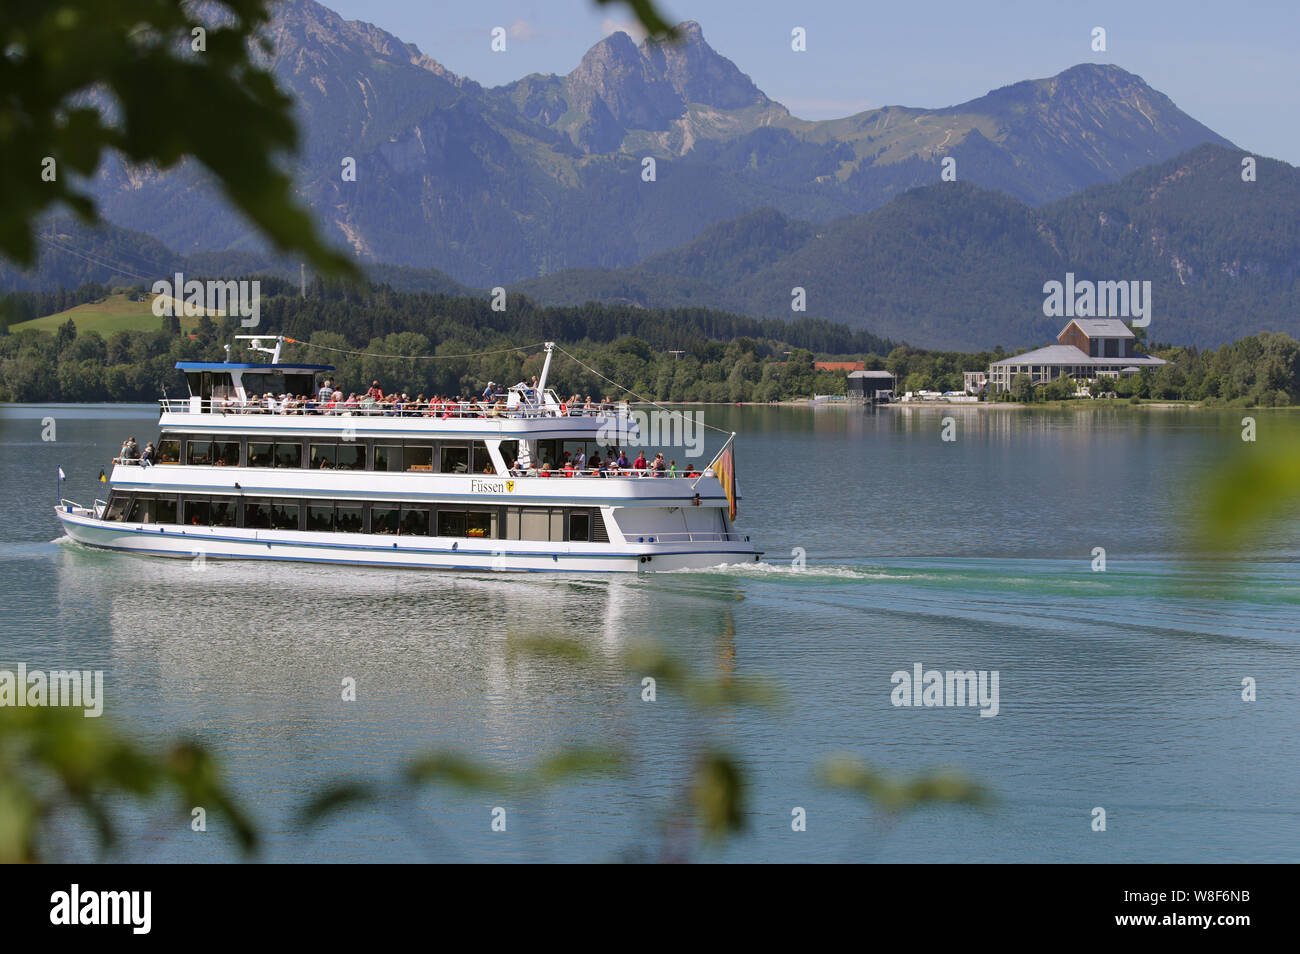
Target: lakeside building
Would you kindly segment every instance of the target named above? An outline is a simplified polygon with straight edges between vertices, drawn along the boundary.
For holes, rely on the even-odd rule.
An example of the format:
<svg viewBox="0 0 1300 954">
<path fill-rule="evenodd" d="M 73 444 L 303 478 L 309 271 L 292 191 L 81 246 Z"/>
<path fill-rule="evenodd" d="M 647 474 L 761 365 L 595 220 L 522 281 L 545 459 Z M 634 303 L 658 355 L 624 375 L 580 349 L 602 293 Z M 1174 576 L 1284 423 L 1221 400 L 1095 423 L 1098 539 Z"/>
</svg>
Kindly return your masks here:
<svg viewBox="0 0 1300 954">
<path fill-rule="evenodd" d="M 1035 385 L 1048 383 L 1062 377 L 1089 379 L 1108 377 L 1115 378 L 1139 373 L 1144 368 L 1158 368 L 1168 363 L 1162 359 L 1135 351 L 1136 336 L 1122 320 L 1110 318 L 1077 318 L 1071 320 L 1059 334 L 1057 343 L 992 363 L 989 368 L 987 379 L 990 392 L 1009 392 L 1017 375 L 1025 373 Z"/>
<path fill-rule="evenodd" d="M 850 372 L 847 377 L 847 396 L 850 401 L 863 402 L 872 402 L 891 399 L 895 390 L 895 379 L 893 374 L 884 370 L 866 370 L 858 369 Z"/>
</svg>

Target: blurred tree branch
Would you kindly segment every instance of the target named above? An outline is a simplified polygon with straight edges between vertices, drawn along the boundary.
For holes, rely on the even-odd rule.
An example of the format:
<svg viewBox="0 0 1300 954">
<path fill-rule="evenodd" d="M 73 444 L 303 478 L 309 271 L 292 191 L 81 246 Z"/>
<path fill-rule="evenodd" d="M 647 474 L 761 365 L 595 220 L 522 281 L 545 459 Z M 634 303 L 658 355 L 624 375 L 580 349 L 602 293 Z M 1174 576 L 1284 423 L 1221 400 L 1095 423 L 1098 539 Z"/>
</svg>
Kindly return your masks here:
<svg viewBox="0 0 1300 954">
<path fill-rule="evenodd" d="M 26 266 L 36 260 L 35 223 L 44 210 L 65 203 L 91 224 L 99 219 L 93 199 L 74 182 L 94 175 L 107 151 L 114 151 L 130 162 L 167 170 L 190 156 L 210 170 L 231 202 L 281 251 L 299 251 L 322 273 L 355 276 L 360 272 L 350 258 L 323 243 L 308 212 L 296 201 L 282 160 L 297 147 L 298 136 L 291 114 L 292 101 L 277 88 L 270 73 L 253 63 L 253 44 L 270 51 L 260 32 L 269 19 L 267 0 L 215 0 L 201 5 L 175 0 L 61 0 L 57 3 L 13 3 L 0 9 L 0 254 Z"/>
</svg>

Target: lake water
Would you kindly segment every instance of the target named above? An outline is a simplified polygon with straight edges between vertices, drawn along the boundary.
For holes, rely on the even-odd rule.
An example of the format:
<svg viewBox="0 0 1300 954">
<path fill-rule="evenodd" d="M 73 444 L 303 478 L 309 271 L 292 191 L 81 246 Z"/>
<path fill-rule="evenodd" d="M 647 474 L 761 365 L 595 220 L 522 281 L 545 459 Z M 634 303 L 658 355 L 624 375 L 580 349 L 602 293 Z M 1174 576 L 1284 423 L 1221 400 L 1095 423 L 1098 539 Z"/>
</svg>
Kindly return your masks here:
<svg viewBox="0 0 1300 954">
<path fill-rule="evenodd" d="M 62 495 L 87 503 L 104 490 L 94 478 L 128 435 L 156 439 L 156 412 L 148 407 L 11 407 L 0 408 L 0 496 L 6 521 L 0 546 L 0 667 L 104 669 L 107 719 L 150 745 L 193 734 L 217 750 L 232 783 L 265 834 L 267 861 L 576 860 L 652 859 L 684 836 L 667 824 L 681 805 L 694 753 L 715 744 L 743 759 L 749 781 L 745 832 L 722 846 L 700 846 L 694 858 L 754 861 L 1295 861 L 1300 855 L 1300 569 L 1296 522 L 1276 522 L 1247 554 L 1213 560 L 1189 559 L 1180 536 L 1207 472 L 1240 445 L 1241 412 L 1112 409 L 1080 410 L 704 408 L 707 422 L 739 433 L 740 526 L 767 551 L 763 563 L 739 569 L 616 578 L 403 572 L 319 566 L 168 561 L 92 551 L 58 539 L 56 467 L 69 475 Z M 296 808 L 329 783 L 346 779 L 393 780 L 405 760 L 432 751 L 455 751 L 519 770 L 566 744 L 615 745 L 631 759 L 626 777 L 570 782 L 548 791 L 467 793 L 440 787 L 355 810 L 305 832 L 294 825 Z M 844 752 L 901 775 L 947 766 L 962 769 L 995 793 L 988 809 L 926 808 L 888 823 L 866 803 L 821 783 L 818 765 Z M 767 677 L 784 691 L 780 709 L 698 711 L 668 682 L 646 703 L 623 651 L 651 639 L 701 673 Z M 997 671 L 1000 710 L 891 706 L 891 673 L 924 669 Z M 120 857 L 136 861 L 235 860 L 216 819 L 205 834 L 157 818 L 137 824 Z M 589 654 L 579 660 L 516 651 L 530 636 L 577 639 Z M 1262 442 L 1300 431 L 1297 415 L 1255 410 Z M 63 822 L 63 858 L 90 857 L 79 822 Z M 506 808 L 507 832 L 491 831 L 491 810 Z M 956 441 L 941 441 L 942 415 L 954 416 Z M 341 680 L 356 679 L 357 702 L 341 701 Z M 791 831 L 792 808 L 806 809 L 807 831 Z M 1258 700 L 1242 701 L 1243 678 L 1257 680 Z M 1106 831 L 1092 831 L 1093 808 L 1106 808 Z M 1106 571 L 1093 572 L 1093 548 L 1106 548 Z M 42 441 L 42 419 L 53 417 L 57 441 Z"/>
</svg>

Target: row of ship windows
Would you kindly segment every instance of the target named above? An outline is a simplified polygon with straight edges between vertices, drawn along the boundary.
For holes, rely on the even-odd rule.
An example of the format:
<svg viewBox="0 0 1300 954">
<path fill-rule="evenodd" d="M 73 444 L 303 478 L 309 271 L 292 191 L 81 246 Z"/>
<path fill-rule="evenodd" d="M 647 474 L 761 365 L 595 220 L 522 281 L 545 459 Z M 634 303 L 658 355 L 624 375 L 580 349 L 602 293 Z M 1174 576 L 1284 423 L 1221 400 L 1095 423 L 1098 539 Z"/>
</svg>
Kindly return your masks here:
<svg viewBox="0 0 1300 954">
<path fill-rule="evenodd" d="M 181 438 L 160 440 L 153 463 L 203 465 L 353 470 L 436 472 L 443 473 L 476 473 L 495 474 L 496 469 L 484 441 L 460 442 L 385 443 L 374 441 L 331 443 L 292 441 L 265 442 L 248 440 L 231 441 Z M 512 455 L 517 452 L 517 441 L 503 442 L 502 452 Z"/>
<path fill-rule="evenodd" d="M 142 524 L 288 530 L 542 541 L 609 542 L 600 509 L 528 507 L 467 507 L 463 505 L 407 502 L 336 502 L 327 500 L 193 495 L 111 494 L 102 518 L 108 521 Z"/>
</svg>

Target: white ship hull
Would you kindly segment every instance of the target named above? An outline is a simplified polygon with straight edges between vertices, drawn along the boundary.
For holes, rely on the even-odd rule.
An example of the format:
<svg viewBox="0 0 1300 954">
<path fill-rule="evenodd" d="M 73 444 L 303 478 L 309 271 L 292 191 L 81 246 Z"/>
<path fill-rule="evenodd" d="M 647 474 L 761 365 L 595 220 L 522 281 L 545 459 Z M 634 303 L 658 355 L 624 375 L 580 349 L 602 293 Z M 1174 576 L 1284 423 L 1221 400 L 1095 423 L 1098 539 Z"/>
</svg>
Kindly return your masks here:
<svg viewBox="0 0 1300 954">
<path fill-rule="evenodd" d="M 217 527 L 139 525 L 98 519 L 88 509 L 62 506 L 55 511 L 70 539 L 100 549 L 197 561 L 210 559 L 267 560 L 420 569 L 602 573 L 628 573 L 697 569 L 757 561 L 760 554 L 745 540 L 711 540 L 644 543 L 564 543 L 536 541 L 351 534 Z"/>
</svg>

